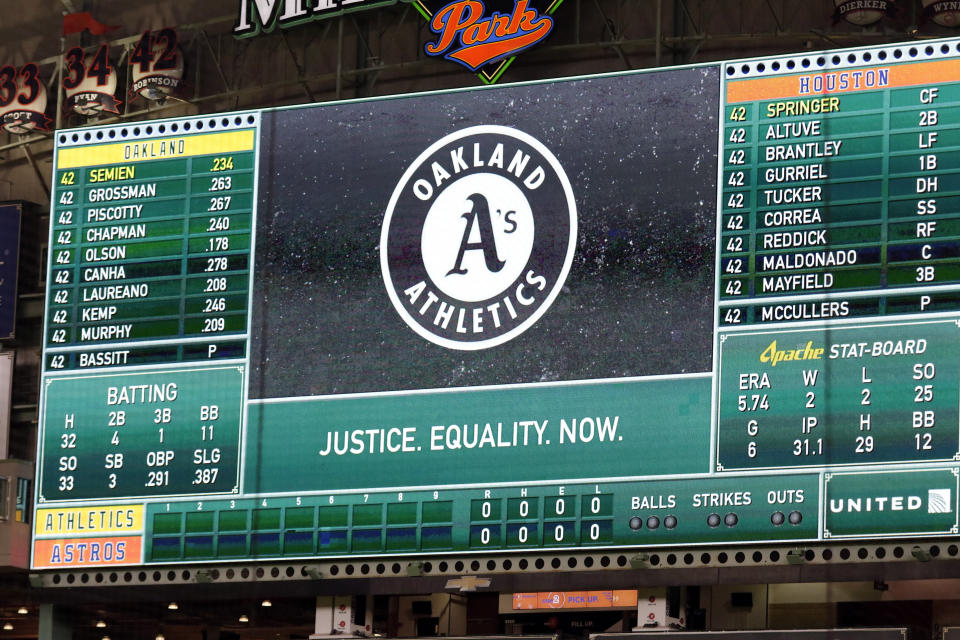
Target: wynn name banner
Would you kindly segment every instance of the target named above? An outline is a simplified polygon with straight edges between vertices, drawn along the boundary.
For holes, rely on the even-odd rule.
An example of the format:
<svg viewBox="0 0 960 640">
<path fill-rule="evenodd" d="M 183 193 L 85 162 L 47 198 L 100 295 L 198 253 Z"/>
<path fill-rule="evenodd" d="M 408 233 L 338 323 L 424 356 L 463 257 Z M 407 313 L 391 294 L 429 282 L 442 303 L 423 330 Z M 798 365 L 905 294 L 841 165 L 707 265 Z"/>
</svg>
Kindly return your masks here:
<svg viewBox="0 0 960 640">
<path fill-rule="evenodd" d="M 833 540 L 956 536 L 960 429 L 960 177 L 950 159 L 960 151 L 960 50 L 953 40 L 536 83 L 109 126 L 57 135 L 52 213 L 33 565 L 35 569 L 319 558 L 477 554 L 538 550 L 820 543 Z"/>
</svg>

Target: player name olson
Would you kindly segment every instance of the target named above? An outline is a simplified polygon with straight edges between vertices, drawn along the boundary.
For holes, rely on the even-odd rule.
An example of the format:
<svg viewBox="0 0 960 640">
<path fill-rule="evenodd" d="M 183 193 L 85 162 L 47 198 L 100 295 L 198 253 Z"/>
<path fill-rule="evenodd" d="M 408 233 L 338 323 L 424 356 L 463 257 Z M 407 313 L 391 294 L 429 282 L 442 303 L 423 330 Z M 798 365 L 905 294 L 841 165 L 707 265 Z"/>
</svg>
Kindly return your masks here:
<svg viewBox="0 0 960 640">
<path fill-rule="evenodd" d="M 110 241 L 120 239 L 136 239 L 146 237 L 146 224 L 137 224 L 88 228 L 85 234 L 87 242 L 93 242 Z"/>
<path fill-rule="evenodd" d="M 149 294 L 149 286 L 146 282 L 137 284 L 116 285 L 89 287 L 82 289 L 82 302 L 146 298 Z"/>
<path fill-rule="evenodd" d="M 834 277 L 830 272 L 821 274 L 797 274 L 773 276 L 764 276 L 761 280 L 761 290 L 765 293 L 771 293 L 808 290 L 819 290 L 832 288 Z"/>
<path fill-rule="evenodd" d="M 790 187 L 774 189 L 763 189 L 764 205 L 786 205 L 813 202 L 818 202 L 822 200 L 822 187 L 818 186 L 807 186 L 805 187 Z"/>
<path fill-rule="evenodd" d="M 126 339 L 130 338 L 133 324 L 124 324 L 122 325 L 101 325 L 97 326 L 81 327 L 80 332 L 80 341 L 98 341 L 105 340 Z"/>
<path fill-rule="evenodd" d="M 826 229 L 817 229 L 813 230 L 771 232 L 762 234 L 762 245 L 763 249 L 773 249 L 814 246 L 821 246 L 827 244 Z"/>
<path fill-rule="evenodd" d="M 135 178 L 135 165 L 125 165 L 112 167 L 92 169 L 89 171 L 88 180 L 89 183 L 105 182 L 111 181 L 128 180 Z"/>
<path fill-rule="evenodd" d="M 825 172 L 823 164 L 791 166 L 771 167 L 764 170 L 764 179 L 766 183 L 776 183 L 826 179 L 829 177 Z"/>
<path fill-rule="evenodd" d="M 130 144 L 124 145 L 123 152 L 123 156 L 125 160 L 150 158 L 160 158 L 178 156 L 185 154 L 185 140 L 181 139 L 173 139 L 171 140 L 162 140 Z"/>
<path fill-rule="evenodd" d="M 136 525 L 136 519 L 137 509 L 130 507 L 120 507 L 118 508 L 107 508 L 80 513 L 74 511 L 60 512 L 47 512 L 44 521 L 42 534 L 46 534 L 67 531 L 73 532 L 86 531 L 111 531 L 121 529 L 133 529 Z"/>
<path fill-rule="evenodd" d="M 765 271 L 799 269 L 832 267 L 853 265 L 857 263 L 858 256 L 856 249 L 840 250 L 800 253 L 789 253 L 761 256 L 761 268 Z"/>
<path fill-rule="evenodd" d="M 762 222 L 764 227 L 770 227 L 804 225 L 822 223 L 823 219 L 820 208 L 805 208 L 803 209 L 781 210 L 763 212 Z"/>
<path fill-rule="evenodd" d="M 764 157 L 767 162 L 786 161 L 832 157 L 838 155 L 842 146 L 843 140 L 829 140 L 821 142 L 809 142 L 769 145 L 764 148 Z"/>
<path fill-rule="evenodd" d="M 760 310 L 761 322 L 792 321 L 845 317 L 849 315 L 849 303 L 845 301 L 826 301 L 817 303 L 806 303 L 775 305 L 763 306 Z"/>
<path fill-rule="evenodd" d="M 803 137 L 812 137 L 821 135 L 821 120 L 812 120 L 810 121 L 772 124 L 767 126 L 765 140 L 794 138 Z"/>
<path fill-rule="evenodd" d="M 142 214 L 143 204 L 137 204 L 135 205 L 123 205 L 108 207 L 90 208 L 87 212 L 87 222 L 112 222 L 140 218 Z"/>
<path fill-rule="evenodd" d="M 102 202 L 118 200 L 125 200 L 139 198 L 151 198 L 156 196 L 156 182 L 136 185 L 125 185 L 113 187 L 101 187 L 90 189 L 87 194 L 87 198 L 89 202 Z"/>
<path fill-rule="evenodd" d="M 125 279 L 126 277 L 125 267 L 122 265 L 110 265 L 106 266 L 85 268 L 82 273 L 82 277 L 84 282 L 104 281 L 108 280 Z"/>
</svg>

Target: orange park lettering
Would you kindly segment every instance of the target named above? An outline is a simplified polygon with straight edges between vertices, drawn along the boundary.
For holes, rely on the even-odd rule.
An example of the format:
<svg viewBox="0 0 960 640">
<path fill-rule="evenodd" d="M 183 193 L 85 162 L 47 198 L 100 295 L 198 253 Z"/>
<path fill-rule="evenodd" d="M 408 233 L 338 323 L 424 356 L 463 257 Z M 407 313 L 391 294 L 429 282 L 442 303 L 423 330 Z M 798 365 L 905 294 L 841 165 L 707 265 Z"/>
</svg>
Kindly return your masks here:
<svg viewBox="0 0 960 640">
<path fill-rule="evenodd" d="M 487 64 L 513 55 L 543 40 L 552 31 L 553 19 L 528 8 L 528 0 L 517 0 L 512 14 L 493 13 L 490 17 L 484 19 L 485 7 L 480 0 L 458 0 L 447 5 L 435 13 L 430 23 L 431 30 L 440 35 L 437 41 L 426 45 L 425 50 L 431 56 L 441 56 L 459 62 L 474 71 Z"/>
</svg>

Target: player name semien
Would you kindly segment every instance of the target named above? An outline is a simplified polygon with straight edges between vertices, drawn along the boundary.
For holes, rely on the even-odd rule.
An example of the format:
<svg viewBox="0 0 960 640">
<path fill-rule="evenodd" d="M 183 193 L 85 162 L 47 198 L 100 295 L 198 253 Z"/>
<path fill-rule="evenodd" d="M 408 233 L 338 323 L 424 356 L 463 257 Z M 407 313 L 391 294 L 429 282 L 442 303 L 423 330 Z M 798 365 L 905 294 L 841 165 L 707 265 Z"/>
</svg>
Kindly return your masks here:
<svg viewBox="0 0 960 640">
<path fill-rule="evenodd" d="M 89 208 L 87 214 L 87 222 L 119 221 L 141 217 L 143 205 L 138 204 L 136 205 L 124 205 L 111 207 Z"/>
<path fill-rule="evenodd" d="M 830 273 L 822 274 L 800 274 L 769 276 L 761 277 L 761 290 L 765 293 L 771 293 L 804 290 L 817 290 L 831 288 L 835 277 Z"/>
<path fill-rule="evenodd" d="M 842 140 L 830 140 L 821 142 L 808 142 L 765 146 L 765 158 L 767 162 L 829 157 L 838 155 L 843 142 Z"/>
<path fill-rule="evenodd" d="M 149 286 L 146 282 L 141 284 L 117 285 L 94 287 L 90 287 L 82 289 L 82 302 L 95 301 L 116 300 L 140 298 L 146 298 L 149 294 Z"/>
<path fill-rule="evenodd" d="M 86 229 L 86 240 L 89 242 L 107 241 L 119 239 L 133 239 L 146 237 L 146 225 L 142 224 L 138 224 L 119 226 L 95 227 Z"/>
<path fill-rule="evenodd" d="M 102 187 L 90 189 L 87 195 L 88 202 L 101 202 L 117 200 L 124 200 L 137 198 L 156 197 L 156 182 L 136 185 L 125 185 L 114 187 Z"/>
<path fill-rule="evenodd" d="M 772 255 L 767 255 L 760 257 L 763 271 L 831 267 L 857 264 L 857 251 L 853 249 L 844 250 L 824 251 L 800 253 L 787 253 Z"/>
<path fill-rule="evenodd" d="M 88 182 L 93 183 L 120 180 L 135 179 L 135 165 L 125 165 L 105 168 L 90 169 Z"/>
</svg>

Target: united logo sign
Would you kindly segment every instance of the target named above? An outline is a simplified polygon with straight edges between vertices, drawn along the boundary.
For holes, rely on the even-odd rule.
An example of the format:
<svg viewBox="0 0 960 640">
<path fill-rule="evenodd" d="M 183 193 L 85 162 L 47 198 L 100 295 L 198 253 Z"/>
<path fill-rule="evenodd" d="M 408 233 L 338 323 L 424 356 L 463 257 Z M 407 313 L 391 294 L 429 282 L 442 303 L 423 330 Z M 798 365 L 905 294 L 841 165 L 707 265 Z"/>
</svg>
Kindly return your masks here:
<svg viewBox="0 0 960 640">
<path fill-rule="evenodd" d="M 389 297 L 404 322 L 424 339 L 449 349 L 480 350 L 507 342 L 530 328 L 546 312 L 562 288 L 573 259 L 577 233 L 577 214 L 572 188 L 558 160 L 544 144 L 524 132 L 504 126 L 481 125 L 454 132 L 431 145 L 408 168 L 394 190 L 385 214 L 380 243 L 381 269 Z"/>
</svg>

